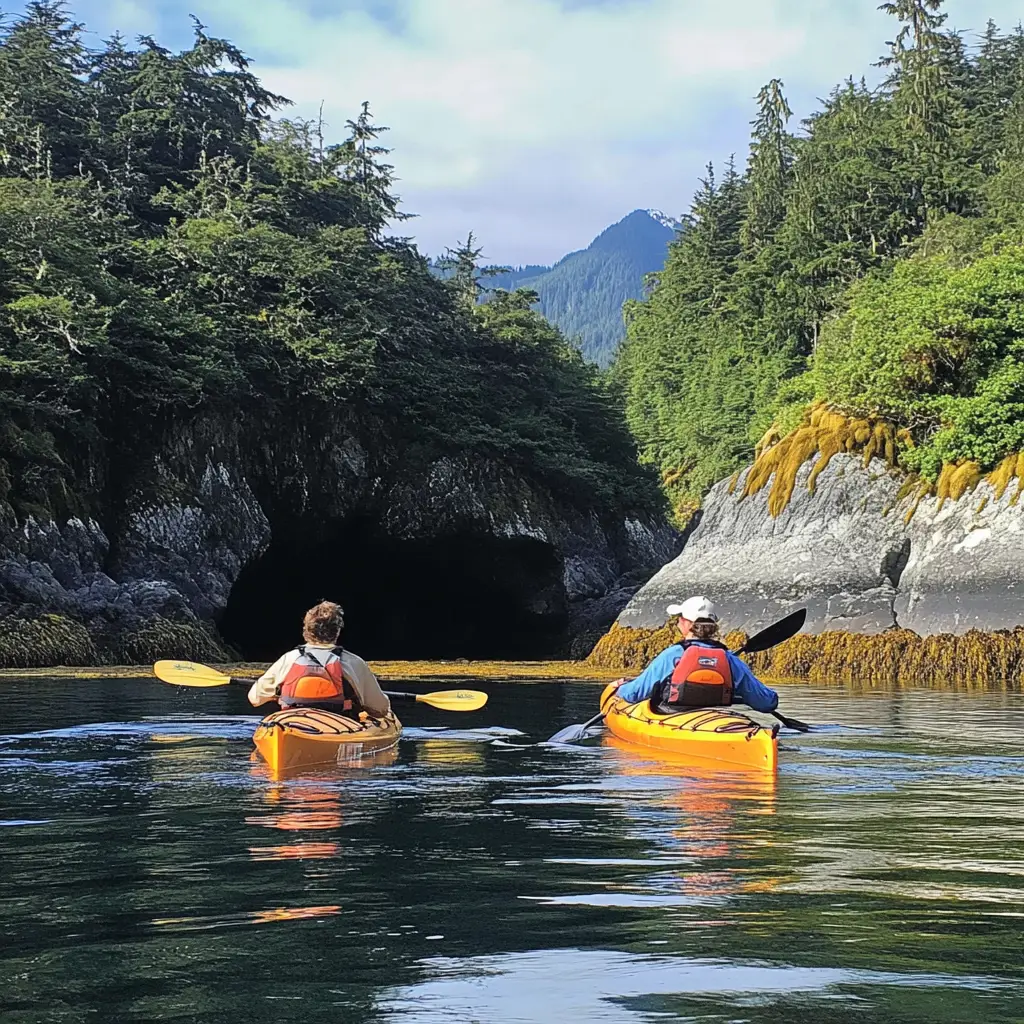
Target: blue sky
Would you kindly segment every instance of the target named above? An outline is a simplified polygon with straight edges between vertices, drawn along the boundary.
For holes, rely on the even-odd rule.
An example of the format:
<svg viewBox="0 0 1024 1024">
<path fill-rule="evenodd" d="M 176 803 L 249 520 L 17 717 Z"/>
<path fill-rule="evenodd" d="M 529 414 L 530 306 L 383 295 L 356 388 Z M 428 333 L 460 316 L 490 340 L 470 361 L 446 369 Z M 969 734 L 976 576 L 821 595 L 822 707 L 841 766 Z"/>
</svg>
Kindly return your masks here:
<svg viewBox="0 0 1024 1024">
<path fill-rule="evenodd" d="M 146 32 L 173 49 L 189 43 L 192 12 L 215 34 L 227 37 L 249 55 L 266 86 L 295 100 L 294 115 L 312 116 L 323 101 L 329 134 L 341 138 L 346 121 L 366 98 L 379 122 L 392 127 L 387 136 L 405 210 L 419 215 L 403 227 L 432 255 L 474 231 L 488 258 L 501 263 L 547 263 L 576 248 L 633 209 L 655 207 L 675 216 L 685 210 L 707 160 L 745 159 L 754 94 L 767 79 L 781 77 L 797 119 L 811 113 L 820 97 L 846 76 L 878 76 L 872 66 L 894 34 L 893 19 L 876 10 L 877 0 L 486 0 L 74 0 L 70 6 L 96 43 L 116 29 L 130 37 Z M 1024 14 L 1020 0 L 947 0 L 948 24 L 974 37 L 990 17 L 1007 30 Z"/>
</svg>

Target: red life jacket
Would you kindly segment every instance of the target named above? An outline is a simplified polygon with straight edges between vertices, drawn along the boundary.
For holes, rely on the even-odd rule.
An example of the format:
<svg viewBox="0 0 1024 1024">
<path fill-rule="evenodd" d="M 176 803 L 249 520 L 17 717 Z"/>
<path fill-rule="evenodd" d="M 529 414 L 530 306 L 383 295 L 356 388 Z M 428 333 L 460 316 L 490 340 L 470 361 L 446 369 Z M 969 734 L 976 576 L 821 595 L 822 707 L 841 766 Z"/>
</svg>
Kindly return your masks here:
<svg viewBox="0 0 1024 1024">
<path fill-rule="evenodd" d="M 663 686 L 662 704 L 678 707 L 702 707 L 727 706 L 732 704 L 733 680 L 725 646 L 714 641 L 684 641 L 682 654 L 670 678 Z"/>
<path fill-rule="evenodd" d="M 343 674 L 342 647 L 334 647 L 328 652 L 326 662 L 322 663 L 302 645 L 298 648 L 299 656 L 287 672 L 280 688 L 279 701 L 282 707 L 303 706 L 317 706 L 345 714 L 358 714 L 359 707 L 355 690 Z"/>
</svg>

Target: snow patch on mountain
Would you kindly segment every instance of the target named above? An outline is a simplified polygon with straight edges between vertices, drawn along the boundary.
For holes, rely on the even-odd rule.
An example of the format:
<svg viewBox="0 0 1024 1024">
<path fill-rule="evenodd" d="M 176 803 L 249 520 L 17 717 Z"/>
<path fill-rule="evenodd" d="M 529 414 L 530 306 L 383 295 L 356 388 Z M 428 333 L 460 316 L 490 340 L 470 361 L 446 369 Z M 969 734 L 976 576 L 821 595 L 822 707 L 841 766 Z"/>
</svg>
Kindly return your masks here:
<svg viewBox="0 0 1024 1024">
<path fill-rule="evenodd" d="M 681 226 L 680 221 L 667 215 L 662 211 L 655 209 L 648 209 L 644 211 L 649 217 L 666 227 L 673 230 L 679 230 Z"/>
</svg>

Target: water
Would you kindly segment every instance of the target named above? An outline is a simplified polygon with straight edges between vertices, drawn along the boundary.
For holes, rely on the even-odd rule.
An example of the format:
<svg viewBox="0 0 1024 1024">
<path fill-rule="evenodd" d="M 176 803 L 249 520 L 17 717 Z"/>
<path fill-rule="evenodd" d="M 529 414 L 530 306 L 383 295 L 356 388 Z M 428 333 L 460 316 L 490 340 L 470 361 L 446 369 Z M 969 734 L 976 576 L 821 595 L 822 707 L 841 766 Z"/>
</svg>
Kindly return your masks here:
<svg viewBox="0 0 1024 1024">
<path fill-rule="evenodd" d="M 408 728 L 392 763 L 273 782 L 248 756 L 254 719 L 237 690 L 182 691 L 143 680 L 61 682 L 3 680 L 5 706 L 0 743 L 0 1003 L 3 1024 L 82 1021 L 525 1022 L 962 1022 L 1024 1021 L 1024 750 L 1024 696 L 913 691 L 862 694 L 798 687 L 783 690 L 786 712 L 829 727 L 805 736 L 785 734 L 777 780 L 686 770 L 607 745 L 555 749 L 531 743 L 593 713 L 598 691 L 592 684 L 495 685 L 485 710 L 460 717 L 418 705 L 403 712 Z"/>
</svg>

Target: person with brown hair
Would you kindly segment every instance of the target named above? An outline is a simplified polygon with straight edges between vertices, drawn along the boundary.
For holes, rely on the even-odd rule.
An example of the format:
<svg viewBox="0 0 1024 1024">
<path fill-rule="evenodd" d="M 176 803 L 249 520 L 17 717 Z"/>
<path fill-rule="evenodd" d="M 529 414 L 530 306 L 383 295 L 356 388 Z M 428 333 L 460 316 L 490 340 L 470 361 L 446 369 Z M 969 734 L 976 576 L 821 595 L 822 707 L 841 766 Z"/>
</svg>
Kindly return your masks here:
<svg viewBox="0 0 1024 1024">
<path fill-rule="evenodd" d="M 631 704 L 654 698 L 664 710 L 678 710 L 743 703 L 756 710 L 768 713 L 774 711 L 778 704 L 778 693 L 761 683 L 745 663 L 718 640 L 718 615 L 712 602 L 704 597 L 692 597 L 680 604 L 669 605 L 666 610 L 669 616 L 679 615 L 677 626 L 683 640 L 665 649 L 633 681 L 622 680 L 616 694 Z"/>
<path fill-rule="evenodd" d="M 256 707 L 275 700 L 283 707 L 302 706 L 320 707 L 357 719 L 361 711 L 374 718 L 384 717 L 390 710 L 390 701 L 381 689 L 375 676 L 364 660 L 338 644 L 344 623 L 342 607 L 325 599 L 306 612 L 303 624 L 303 644 L 283 655 L 253 684 L 248 694 L 249 702 Z"/>
</svg>

